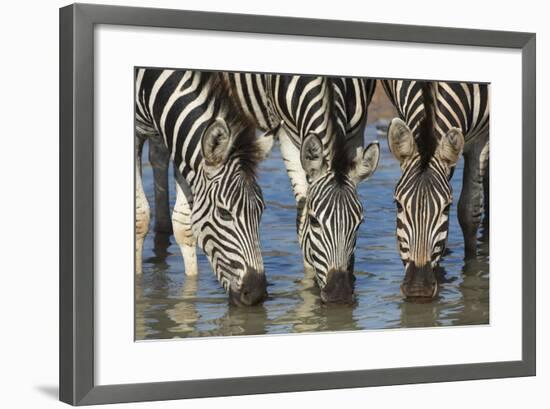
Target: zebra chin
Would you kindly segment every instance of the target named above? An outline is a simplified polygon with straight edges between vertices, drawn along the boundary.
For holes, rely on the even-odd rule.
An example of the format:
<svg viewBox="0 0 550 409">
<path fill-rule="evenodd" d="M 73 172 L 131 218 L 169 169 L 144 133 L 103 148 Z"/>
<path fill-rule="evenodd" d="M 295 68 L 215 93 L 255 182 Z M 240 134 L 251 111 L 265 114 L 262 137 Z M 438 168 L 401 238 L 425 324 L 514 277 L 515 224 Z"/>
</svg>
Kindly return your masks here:
<svg viewBox="0 0 550 409">
<path fill-rule="evenodd" d="M 265 274 L 249 268 L 248 270 L 243 278 L 241 287 L 237 290 L 229 289 L 229 299 L 231 304 L 238 306 L 251 306 L 261 304 L 267 297 L 267 282 Z"/>
<path fill-rule="evenodd" d="M 330 270 L 327 276 L 327 284 L 321 289 L 320 296 L 323 303 L 351 304 L 355 301 L 354 288 L 355 277 L 352 272 L 346 270 L 342 271 Z"/>
<path fill-rule="evenodd" d="M 431 300 L 437 296 L 439 288 L 434 269 L 429 265 L 418 267 L 412 263 L 407 266 L 405 278 L 400 287 L 401 293 L 405 298 L 412 299 L 420 299 Z"/>
</svg>

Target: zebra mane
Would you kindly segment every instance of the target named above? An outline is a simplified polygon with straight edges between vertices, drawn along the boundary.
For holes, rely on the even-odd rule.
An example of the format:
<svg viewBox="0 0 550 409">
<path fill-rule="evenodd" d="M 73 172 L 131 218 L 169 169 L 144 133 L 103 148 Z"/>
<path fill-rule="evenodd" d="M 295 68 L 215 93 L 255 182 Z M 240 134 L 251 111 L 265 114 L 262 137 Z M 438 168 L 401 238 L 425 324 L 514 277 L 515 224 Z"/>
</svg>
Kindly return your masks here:
<svg viewBox="0 0 550 409">
<path fill-rule="evenodd" d="M 260 149 L 255 131 L 256 127 L 254 123 L 242 109 L 231 85 L 223 75 L 222 73 L 212 73 L 210 92 L 210 96 L 215 102 L 214 113 L 223 112 L 224 119 L 228 122 L 229 127 L 236 136 L 232 149 L 229 155 L 239 159 L 245 176 L 251 178 L 255 177 L 258 164 L 263 160 L 263 153 Z"/>
<path fill-rule="evenodd" d="M 348 150 L 345 126 L 346 128 L 347 118 L 340 118 L 338 115 L 339 111 L 336 105 L 334 88 L 335 84 L 333 78 L 328 78 L 330 85 L 328 88 L 329 98 L 330 119 L 334 125 L 334 138 L 332 146 L 332 150 L 333 154 L 331 160 L 331 165 L 330 167 L 335 176 L 335 181 L 339 184 L 343 183 L 353 166 L 353 158 Z"/>
<path fill-rule="evenodd" d="M 421 86 L 424 109 L 424 115 L 419 125 L 418 137 L 416 139 L 417 148 L 420 155 L 420 165 L 422 169 L 427 168 L 435 152 L 438 145 L 438 140 L 435 131 L 435 122 L 436 108 L 434 98 L 434 83 L 432 82 L 424 81 Z"/>
</svg>

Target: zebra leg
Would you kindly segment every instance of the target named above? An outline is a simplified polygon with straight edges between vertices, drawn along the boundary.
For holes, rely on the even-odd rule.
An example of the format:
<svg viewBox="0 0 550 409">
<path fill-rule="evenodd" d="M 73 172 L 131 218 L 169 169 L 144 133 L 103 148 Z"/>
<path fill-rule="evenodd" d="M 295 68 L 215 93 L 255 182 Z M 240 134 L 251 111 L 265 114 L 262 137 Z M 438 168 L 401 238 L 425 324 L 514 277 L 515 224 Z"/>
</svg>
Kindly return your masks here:
<svg viewBox="0 0 550 409">
<path fill-rule="evenodd" d="M 172 224 L 175 239 L 179 246 L 184 260 L 185 272 L 186 276 L 194 276 L 198 274 L 198 267 L 196 251 L 196 239 L 193 234 L 191 217 L 192 195 L 190 189 L 186 181 L 181 175 L 179 171 L 175 169 L 176 181 L 176 201 L 172 215 Z"/>
<path fill-rule="evenodd" d="M 142 263 L 144 239 L 148 232 L 150 217 L 150 208 L 143 187 L 141 173 L 141 155 L 143 144 L 145 139 L 138 136 L 136 142 L 136 167 L 135 171 L 136 179 L 135 189 L 136 201 L 135 226 L 136 241 L 135 256 L 135 271 L 138 275 L 142 274 Z"/>
<path fill-rule="evenodd" d="M 465 148 L 464 153 L 464 159 L 463 186 L 458 205 L 458 218 L 463 233 L 464 239 L 465 259 L 473 259 L 477 254 L 477 234 L 483 211 L 483 174 L 486 167 L 486 158 L 483 153 L 486 144 L 477 143 Z"/>
<path fill-rule="evenodd" d="M 170 219 L 169 197 L 168 184 L 168 169 L 170 154 L 163 141 L 161 135 L 157 134 L 149 138 L 149 160 L 153 168 L 154 182 L 155 206 L 155 222 L 154 231 L 168 234 L 172 233 L 172 227 Z"/>
<path fill-rule="evenodd" d="M 301 238 L 303 224 L 306 216 L 304 210 L 307 192 L 307 181 L 305 172 L 301 164 L 299 149 L 293 144 L 291 139 L 284 131 L 280 131 L 279 136 L 281 153 L 291 184 L 295 197 L 297 208 L 296 228 L 299 239 Z M 314 268 L 304 259 L 304 271 L 309 272 L 314 271 Z"/>
</svg>

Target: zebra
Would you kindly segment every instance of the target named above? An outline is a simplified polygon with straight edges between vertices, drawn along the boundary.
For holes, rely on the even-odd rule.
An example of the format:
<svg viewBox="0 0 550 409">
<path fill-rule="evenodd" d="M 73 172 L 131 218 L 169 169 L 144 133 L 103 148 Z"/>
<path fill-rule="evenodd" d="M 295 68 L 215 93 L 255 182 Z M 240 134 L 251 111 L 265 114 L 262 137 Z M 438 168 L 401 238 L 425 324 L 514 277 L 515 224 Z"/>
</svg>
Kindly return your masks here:
<svg viewBox="0 0 550 409">
<path fill-rule="evenodd" d="M 178 193 L 172 217 L 174 235 L 183 255 L 186 275 L 197 275 L 196 244 L 203 249 L 219 282 L 228 293 L 232 303 L 250 305 L 262 302 L 266 297 L 266 279 L 260 246 L 259 227 L 261 216 L 265 206 L 261 190 L 256 181 L 256 167 L 270 152 L 273 142 L 273 134 L 269 133 L 256 137 L 256 129 L 229 95 L 229 86 L 220 74 L 187 70 L 145 69 L 140 67 L 135 73 L 136 186 L 136 273 L 141 273 L 143 241 L 147 233 L 150 211 L 141 180 L 141 154 L 144 141 L 148 138 L 161 143 L 169 154 L 176 171 L 176 188 Z"/>
<path fill-rule="evenodd" d="M 363 138 L 368 106 L 374 92 L 375 81 L 365 79 L 294 75 L 235 73 L 224 73 L 225 78 L 231 83 L 234 97 L 239 100 L 243 110 L 259 129 L 266 131 L 279 127 L 278 135 L 282 155 L 294 193 L 297 205 L 296 227 L 303 256 L 306 273 L 314 274 L 323 302 L 351 302 L 353 298 L 353 261 L 358 227 L 363 219 L 363 210 L 357 194 L 357 185 L 372 175 L 378 164 L 380 153 L 377 141 L 363 149 Z"/>
<path fill-rule="evenodd" d="M 489 90 L 487 84 L 385 80 L 382 84 L 391 101 L 398 111 L 399 117 L 392 120 L 388 130 L 388 142 L 390 150 L 400 163 L 402 174 L 395 188 L 394 198 L 397 208 L 397 234 L 398 248 L 405 270 L 405 277 L 401 285 L 401 292 L 406 297 L 435 297 L 439 291 L 435 270 L 446 247 L 449 223 L 449 210 L 452 203 L 452 191 L 450 183 L 456 164 L 462 154 L 465 158 L 462 190 L 458 205 L 458 216 L 464 238 L 465 260 L 476 257 L 477 233 L 483 208 L 485 207 L 485 222 L 488 228 L 488 194 L 489 126 Z"/>
</svg>

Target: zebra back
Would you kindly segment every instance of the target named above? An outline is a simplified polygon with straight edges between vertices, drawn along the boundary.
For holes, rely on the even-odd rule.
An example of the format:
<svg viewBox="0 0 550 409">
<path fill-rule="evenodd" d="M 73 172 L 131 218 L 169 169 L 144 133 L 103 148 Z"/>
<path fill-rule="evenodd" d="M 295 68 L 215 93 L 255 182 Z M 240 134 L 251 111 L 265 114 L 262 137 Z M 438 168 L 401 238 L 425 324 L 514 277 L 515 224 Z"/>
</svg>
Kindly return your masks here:
<svg viewBox="0 0 550 409">
<path fill-rule="evenodd" d="M 326 135 L 327 128 L 330 122 L 338 127 L 337 135 L 342 133 L 348 137 L 358 135 L 364 128 L 368 106 L 374 93 L 376 81 L 367 79 L 357 78 L 324 77 L 289 75 L 238 73 L 224 73 L 224 76 L 232 86 L 234 95 L 238 100 L 243 110 L 259 129 L 266 131 L 274 128 L 283 120 L 294 145 L 300 148 L 303 138 L 312 132 L 320 136 L 328 153 L 332 143 Z"/>
<path fill-rule="evenodd" d="M 433 82 L 433 89 L 435 101 L 435 122 L 434 126 L 435 134 L 439 140 L 453 127 L 460 128 L 464 135 L 466 144 L 470 143 L 479 137 L 488 133 L 489 123 L 489 89 L 487 84 L 448 82 Z M 393 80 L 381 80 L 382 85 L 391 102 L 396 109 L 400 118 L 406 122 L 413 132 L 414 136 L 418 139 L 420 132 L 420 125 L 425 115 L 422 88 L 423 81 Z"/>
<path fill-rule="evenodd" d="M 219 73 L 185 70 L 167 70 L 139 69 L 136 73 L 136 127 L 147 133 L 155 132 L 161 136 L 174 162 L 175 166 L 186 178 L 193 177 L 202 159 L 201 150 L 201 139 L 207 126 L 218 116 L 227 119 L 229 127 L 235 135 L 239 135 L 237 146 L 251 154 L 247 168 L 252 174 L 257 161 L 254 154 L 253 130 L 255 126 L 243 112 L 240 106 L 231 96 L 231 89 Z"/>
</svg>

